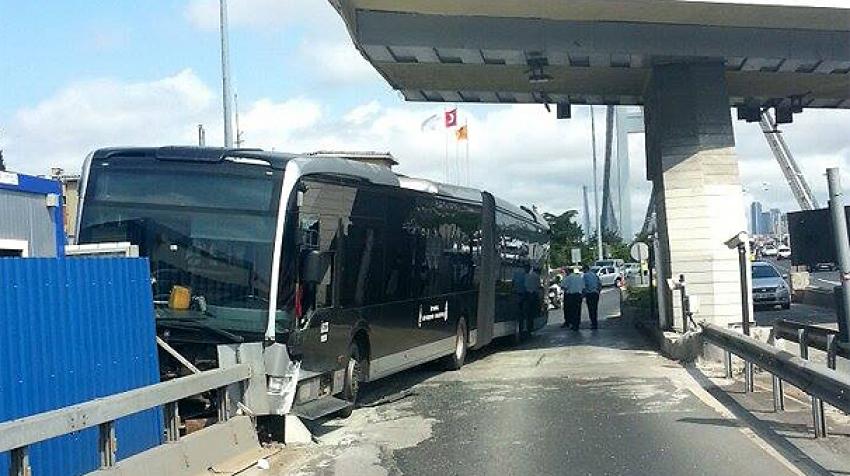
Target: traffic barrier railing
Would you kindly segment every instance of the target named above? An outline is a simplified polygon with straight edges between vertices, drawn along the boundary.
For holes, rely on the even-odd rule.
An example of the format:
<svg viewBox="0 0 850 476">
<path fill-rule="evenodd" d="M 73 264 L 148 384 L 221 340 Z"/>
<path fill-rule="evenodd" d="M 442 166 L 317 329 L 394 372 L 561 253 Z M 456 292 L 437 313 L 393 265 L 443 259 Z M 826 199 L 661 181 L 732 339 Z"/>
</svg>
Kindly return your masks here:
<svg viewBox="0 0 850 476">
<path fill-rule="evenodd" d="M 750 365 L 754 365 L 770 373 L 773 377 L 774 410 L 779 412 L 784 410 L 783 382 L 787 382 L 809 395 L 812 400 L 812 413 L 815 436 L 819 438 L 828 436 L 823 405 L 827 403 L 846 413 L 850 413 L 850 376 L 839 373 L 835 370 L 835 358 L 831 359 L 829 367 L 825 368 L 808 360 L 809 333 L 815 333 L 801 328 L 795 337 L 800 343 L 801 357 L 795 355 L 753 338 L 719 326 L 703 322 L 700 326 L 704 340 L 719 347 L 725 351 L 726 375 L 731 378 L 731 356 L 736 355 Z M 834 336 L 828 335 L 831 345 L 836 348 Z M 753 382 L 751 376 L 745 385 L 749 385 Z M 779 332 L 785 337 L 786 332 Z"/>
<path fill-rule="evenodd" d="M 164 406 L 166 422 L 165 442 L 175 442 L 180 440 L 178 401 L 196 395 L 215 390 L 218 400 L 218 422 L 228 421 L 233 407 L 244 401 L 245 387 L 242 383 L 253 377 L 251 364 L 243 363 L 223 368 L 215 369 L 46 412 L 0 423 L 0 452 L 11 452 L 10 476 L 31 476 L 32 472 L 29 460 L 29 446 L 53 438 L 94 427 L 99 427 L 98 444 L 102 469 L 113 468 L 116 463 L 117 440 L 115 434 L 115 420 L 159 406 Z"/>
</svg>

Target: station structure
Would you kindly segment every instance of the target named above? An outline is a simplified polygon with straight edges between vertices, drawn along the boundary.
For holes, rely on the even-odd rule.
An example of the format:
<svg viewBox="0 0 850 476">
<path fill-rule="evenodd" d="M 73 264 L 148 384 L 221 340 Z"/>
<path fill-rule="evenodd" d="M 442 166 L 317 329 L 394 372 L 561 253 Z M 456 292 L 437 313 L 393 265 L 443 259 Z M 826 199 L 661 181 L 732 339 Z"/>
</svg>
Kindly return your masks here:
<svg viewBox="0 0 850 476">
<path fill-rule="evenodd" d="M 700 318 L 720 325 L 740 320 L 742 301 L 737 255 L 723 243 L 747 227 L 730 107 L 736 109 L 738 118 L 758 123 L 762 111 L 771 108 L 781 126 L 808 108 L 850 108 L 850 3 L 825 0 L 755 2 L 668 0 L 466 0 L 330 0 L 345 22 L 355 46 L 392 87 L 408 101 L 505 104 L 532 103 L 558 105 L 564 116 L 572 105 L 638 105 L 644 108 L 646 139 L 646 179 L 652 182 L 659 249 L 659 279 L 686 277 L 689 293 L 700 296 Z M 661 293 L 662 315 L 676 313 L 677 302 L 669 291 Z"/>
</svg>

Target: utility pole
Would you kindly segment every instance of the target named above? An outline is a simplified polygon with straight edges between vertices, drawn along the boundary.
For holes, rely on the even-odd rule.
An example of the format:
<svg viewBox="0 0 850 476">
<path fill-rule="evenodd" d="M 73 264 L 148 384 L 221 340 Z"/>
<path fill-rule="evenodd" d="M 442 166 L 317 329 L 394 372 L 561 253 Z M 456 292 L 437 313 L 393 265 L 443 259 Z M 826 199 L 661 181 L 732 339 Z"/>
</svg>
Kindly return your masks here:
<svg viewBox="0 0 850 476">
<path fill-rule="evenodd" d="M 233 143 L 230 100 L 231 96 L 228 37 L 227 6 L 227 0 L 219 0 L 220 4 L 221 55 L 222 77 L 222 87 L 224 130 L 224 148 L 233 148 Z"/>
<path fill-rule="evenodd" d="M 844 322 L 845 329 L 850 330 L 850 241 L 848 241 L 848 233 L 843 196 L 843 192 L 840 179 L 840 172 L 838 168 L 828 168 L 827 172 L 829 191 L 829 205 L 835 244 L 836 262 L 839 268 L 841 285 L 840 300 L 843 305 L 842 314 L 838 318 Z"/>
<path fill-rule="evenodd" d="M 600 260 L 604 259 L 603 252 L 603 242 L 601 224 L 601 217 L 599 211 L 598 174 L 596 137 L 594 111 L 593 107 L 591 104 L 590 109 L 592 135 L 593 179 L 594 205 L 595 220 L 597 240 L 597 259 Z"/>
<path fill-rule="evenodd" d="M 238 94 L 234 93 L 234 108 L 235 118 L 236 138 L 235 142 L 238 149 L 242 148 L 243 141 L 243 137 L 242 132 L 240 128 L 239 117 Z"/>
</svg>

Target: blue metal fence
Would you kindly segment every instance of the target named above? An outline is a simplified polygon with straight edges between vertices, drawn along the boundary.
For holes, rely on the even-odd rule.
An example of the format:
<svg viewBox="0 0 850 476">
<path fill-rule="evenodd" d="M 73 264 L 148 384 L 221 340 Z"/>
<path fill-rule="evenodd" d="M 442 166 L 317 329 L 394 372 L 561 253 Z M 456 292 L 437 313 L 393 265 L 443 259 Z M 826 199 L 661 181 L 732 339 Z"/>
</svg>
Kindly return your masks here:
<svg viewBox="0 0 850 476">
<path fill-rule="evenodd" d="M 58 408 L 159 382 L 149 267 L 147 259 L 65 259 L 9 258 L 0 260 L 0 422 Z M 34 474 L 63 476 L 87 473 L 98 468 L 97 428 L 37 444 L 32 448 L 31 457 Z M 137 414 L 117 421 L 118 458 L 122 459 L 160 444 L 163 436 L 163 421 L 161 408 Z M 0 474 L 8 473 L 9 455 L 0 456 Z"/>
</svg>

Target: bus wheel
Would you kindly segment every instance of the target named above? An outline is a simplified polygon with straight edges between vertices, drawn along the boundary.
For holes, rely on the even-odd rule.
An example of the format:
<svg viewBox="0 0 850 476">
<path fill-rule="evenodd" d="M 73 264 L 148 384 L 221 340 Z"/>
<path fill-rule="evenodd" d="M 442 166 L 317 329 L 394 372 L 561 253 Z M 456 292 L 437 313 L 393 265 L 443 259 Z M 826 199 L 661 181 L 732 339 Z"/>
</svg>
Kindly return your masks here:
<svg viewBox="0 0 850 476">
<path fill-rule="evenodd" d="M 358 342 L 352 342 L 349 348 L 349 360 L 345 370 L 344 388 L 342 394 L 343 398 L 351 403 L 350 406 L 337 412 L 337 416 L 344 418 L 348 418 L 352 413 L 357 403 L 361 387 L 363 372 L 365 368 L 364 355 L 365 354 Z"/>
<path fill-rule="evenodd" d="M 449 370 L 458 370 L 463 366 L 467 352 L 467 342 L 466 338 L 467 332 L 465 318 L 461 317 L 458 322 L 455 337 L 455 349 L 453 353 L 446 357 L 446 368 Z"/>
</svg>

